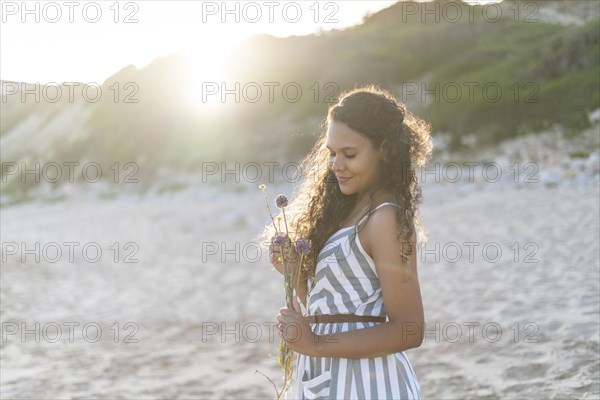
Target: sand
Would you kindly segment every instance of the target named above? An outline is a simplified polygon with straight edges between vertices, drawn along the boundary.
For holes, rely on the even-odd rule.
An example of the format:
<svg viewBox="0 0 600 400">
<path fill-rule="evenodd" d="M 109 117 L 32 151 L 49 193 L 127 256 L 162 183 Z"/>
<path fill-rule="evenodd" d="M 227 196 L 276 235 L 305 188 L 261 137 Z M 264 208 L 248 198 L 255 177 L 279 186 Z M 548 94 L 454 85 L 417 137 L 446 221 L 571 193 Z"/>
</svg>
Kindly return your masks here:
<svg viewBox="0 0 600 400">
<path fill-rule="evenodd" d="M 199 184 L 177 192 L 99 196 L 85 188 L 72 189 L 68 199 L 18 204 L 2 208 L 2 253 L 0 299 L 2 324 L 0 398 L 61 399 L 65 398 L 208 399 L 274 398 L 274 389 L 262 372 L 281 386 L 281 374 L 275 360 L 279 338 L 273 331 L 273 321 L 283 303 L 282 277 L 269 265 L 266 253 L 259 251 L 256 237 L 268 217 L 258 184 Z M 600 244 L 600 209 L 596 151 L 573 173 L 554 162 L 541 167 L 538 184 L 506 181 L 425 183 L 420 214 L 428 236 L 426 247 L 419 247 L 419 276 L 425 310 L 427 333 L 423 346 L 406 352 L 418 377 L 424 398 L 447 399 L 480 398 L 526 398 L 585 399 L 600 398 Z M 291 193 L 292 185 L 268 183 L 268 194 Z M 95 261 L 95 248 L 103 249 Z M 69 260 L 69 245 L 75 250 Z"/>
</svg>

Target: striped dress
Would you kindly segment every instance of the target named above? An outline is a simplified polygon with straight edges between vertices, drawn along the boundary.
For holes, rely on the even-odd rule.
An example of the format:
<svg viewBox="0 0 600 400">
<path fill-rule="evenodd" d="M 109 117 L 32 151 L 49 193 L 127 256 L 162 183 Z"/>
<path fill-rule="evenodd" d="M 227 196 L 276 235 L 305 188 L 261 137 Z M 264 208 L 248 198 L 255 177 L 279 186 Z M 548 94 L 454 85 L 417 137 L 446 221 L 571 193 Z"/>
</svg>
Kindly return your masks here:
<svg viewBox="0 0 600 400">
<path fill-rule="evenodd" d="M 420 387 L 410 363 L 403 351 L 382 357 L 366 358 L 344 358 L 314 357 L 298 354 L 295 379 L 295 399 L 418 399 L 420 395 Z M 308 294 L 307 315 L 332 314 L 353 314 L 365 316 L 386 316 L 381 288 L 376 272 L 374 262 L 361 245 L 358 235 L 358 228 L 369 215 L 368 212 L 355 226 L 343 228 L 334 233 L 325 244 L 317 259 L 315 282 L 313 287 L 309 279 Z M 311 324 L 312 332 L 321 335 L 366 328 L 380 323 L 374 322 L 324 323 Z M 385 205 L 399 205 L 389 202 L 381 204 L 369 213 Z"/>
</svg>

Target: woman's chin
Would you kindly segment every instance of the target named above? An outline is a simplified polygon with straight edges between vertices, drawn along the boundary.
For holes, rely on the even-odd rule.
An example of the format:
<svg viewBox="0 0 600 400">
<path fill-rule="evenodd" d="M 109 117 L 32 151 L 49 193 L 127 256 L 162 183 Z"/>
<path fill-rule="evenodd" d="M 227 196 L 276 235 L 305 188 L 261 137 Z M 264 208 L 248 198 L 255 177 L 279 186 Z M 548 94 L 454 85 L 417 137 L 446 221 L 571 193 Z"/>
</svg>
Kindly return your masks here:
<svg viewBox="0 0 600 400">
<path fill-rule="evenodd" d="M 341 184 L 343 185 L 339 185 L 340 189 L 341 192 L 346 195 L 350 195 L 353 194 L 353 191 L 345 185 Z"/>
</svg>

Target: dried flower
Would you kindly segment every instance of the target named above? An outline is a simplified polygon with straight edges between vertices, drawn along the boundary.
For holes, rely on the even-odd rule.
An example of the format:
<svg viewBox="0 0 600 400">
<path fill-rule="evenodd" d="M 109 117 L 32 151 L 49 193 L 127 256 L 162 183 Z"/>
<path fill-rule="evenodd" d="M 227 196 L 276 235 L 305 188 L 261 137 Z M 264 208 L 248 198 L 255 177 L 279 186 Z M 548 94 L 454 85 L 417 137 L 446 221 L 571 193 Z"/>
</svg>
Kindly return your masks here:
<svg viewBox="0 0 600 400">
<path fill-rule="evenodd" d="M 311 251 L 308 240 L 300 238 L 295 244 L 291 239 L 289 232 L 285 209 L 288 205 L 288 198 L 282 194 L 278 195 L 275 200 L 277 207 L 281 209 L 281 216 L 277 215 L 277 224 L 269 206 L 266 194 L 266 185 L 262 184 L 258 186 L 262 191 L 276 233 L 272 239 L 273 246 L 282 247 L 286 249 L 279 258 L 283 268 L 285 297 L 288 308 L 293 308 L 292 303 L 292 299 L 299 284 L 299 279 L 303 262 L 303 257 Z M 278 364 L 282 367 L 284 384 L 283 390 L 279 391 L 275 388 L 278 399 L 289 390 L 292 381 L 294 365 L 294 352 L 282 338 L 279 347 L 279 356 L 277 359 Z M 297 258 L 290 255 L 288 249 L 292 244 L 299 254 L 299 263 Z M 285 232 L 281 231 L 281 220 L 283 216 Z M 307 229 L 303 225 L 303 230 Z M 304 236 L 304 231 L 300 233 Z"/>
<path fill-rule="evenodd" d="M 309 242 L 307 238 L 301 238 L 296 241 L 295 248 L 298 253 L 305 256 L 310 254 L 311 250 L 312 250 Z"/>
<path fill-rule="evenodd" d="M 278 208 L 282 208 L 287 207 L 288 203 L 288 199 L 285 195 L 281 194 L 280 194 L 276 197 L 275 201 Z"/>
<path fill-rule="evenodd" d="M 275 235 L 273 239 L 273 244 L 274 246 L 281 247 L 286 246 L 290 244 L 290 240 L 288 236 L 285 234 L 281 233 L 276 235 Z"/>
</svg>

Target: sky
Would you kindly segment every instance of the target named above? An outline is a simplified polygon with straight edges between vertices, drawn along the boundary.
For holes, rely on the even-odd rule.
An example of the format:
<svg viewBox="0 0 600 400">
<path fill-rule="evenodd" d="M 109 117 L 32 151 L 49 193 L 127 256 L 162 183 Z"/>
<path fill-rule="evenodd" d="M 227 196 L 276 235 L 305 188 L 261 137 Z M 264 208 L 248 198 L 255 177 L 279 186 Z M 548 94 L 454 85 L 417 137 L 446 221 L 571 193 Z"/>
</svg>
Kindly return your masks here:
<svg viewBox="0 0 600 400">
<path fill-rule="evenodd" d="M 396 1 L 349 1 L 325 2 L 307 1 L 287 2 L 283 1 L 263 2 L 229 1 L 223 6 L 223 1 L 74 1 L 72 6 L 65 1 L 47 2 L 30 1 L 24 9 L 21 1 L 2 1 L 0 5 L 2 12 L 0 32 L 0 78 L 6 80 L 46 83 L 72 81 L 99 83 L 127 65 L 132 64 L 139 68 L 149 64 L 155 57 L 164 56 L 183 50 L 193 55 L 199 68 L 218 69 L 218 65 L 206 66 L 206 59 L 219 59 L 225 53 L 251 35 L 265 33 L 276 36 L 305 35 L 322 30 L 339 29 L 361 23 L 364 14 L 391 6 Z"/>
<path fill-rule="evenodd" d="M 141 69 L 155 58 L 183 51 L 190 55 L 190 63 L 207 76 L 219 78 L 220 62 L 228 51 L 253 34 L 269 34 L 280 37 L 311 34 L 323 30 L 340 29 L 361 23 L 365 14 L 386 8 L 397 2 L 380 0 L 362 1 L 226 1 L 129 1 L 125 0 L 79 1 L 12 1 L 0 0 L 0 79 L 36 83 L 89 82 L 100 83 L 130 63 Z"/>
</svg>

